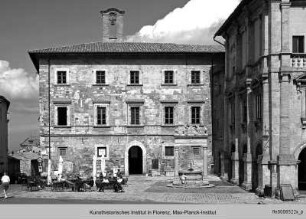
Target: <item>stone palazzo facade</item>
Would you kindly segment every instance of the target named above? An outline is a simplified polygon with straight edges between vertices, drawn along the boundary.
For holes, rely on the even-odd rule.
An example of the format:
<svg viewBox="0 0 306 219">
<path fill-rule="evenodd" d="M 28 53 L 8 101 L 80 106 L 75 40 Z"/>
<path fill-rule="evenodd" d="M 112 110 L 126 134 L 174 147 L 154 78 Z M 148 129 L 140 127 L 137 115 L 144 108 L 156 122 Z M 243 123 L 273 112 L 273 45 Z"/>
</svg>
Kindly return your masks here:
<svg viewBox="0 0 306 219">
<path fill-rule="evenodd" d="M 221 27 L 215 35 L 215 39 L 219 41 L 221 36 L 225 39 L 226 57 L 226 73 L 218 77 L 224 77 L 224 80 L 216 80 L 217 76 L 213 81 L 222 91 L 213 95 L 217 100 L 216 104 L 224 105 L 224 109 L 215 105 L 216 113 L 224 118 L 221 125 L 213 127 L 214 131 L 222 133 L 218 138 L 219 144 L 214 147 L 214 153 L 215 171 L 225 178 L 244 187 L 247 191 L 252 189 L 262 193 L 266 186 L 272 189 L 272 193 L 277 195 L 282 184 L 291 184 L 294 190 L 305 189 L 306 177 L 305 167 L 306 159 L 306 97 L 305 93 L 306 83 L 306 60 L 305 47 L 306 27 L 305 23 L 306 17 L 306 1 L 282 0 L 243 0 Z"/>
<path fill-rule="evenodd" d="M 61 155 L 64 163 L 64 171 L 79 173 L 90 176 L 95 165 L 98 173 L 104 165 L 101 159 L 105 160 L 105 169 L 119 168 L 127 174 L 158 174 L 174 175 L 181 169 L 187 169 L 191 166 L 195 169 L 209 168 L 203 165 L 203 159 L 211 160 L 211 113 L 210 76 L 224 67 L 224 52 L 222 47 L 148 43 L 104 42 L 93 43 L 29 51 L 30 56 L 39 74 L 40 136 L 40 147 L 47 152 L 44 157 L 48 160 L 49 152 L 52 163 L 52 170 L 56 170 Z M 93 163 L 94 155 L 97 163 Z M 42 169 L 46 170 L 46 162 Z"/>
</svg>

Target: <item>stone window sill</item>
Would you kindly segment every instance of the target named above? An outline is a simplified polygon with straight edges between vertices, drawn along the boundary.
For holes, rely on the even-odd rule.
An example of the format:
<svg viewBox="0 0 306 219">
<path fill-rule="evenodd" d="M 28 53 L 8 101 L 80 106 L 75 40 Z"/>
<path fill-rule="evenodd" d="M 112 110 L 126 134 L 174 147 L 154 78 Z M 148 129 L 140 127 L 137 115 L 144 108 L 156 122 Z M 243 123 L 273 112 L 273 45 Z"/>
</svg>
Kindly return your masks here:
<svg viewBox="0 0 306 219">
<path fill-rule="evenodd" d="M 161 127 L 170 128 L 175 128 L 178 126 L 174 124 L 169 125 L 171 124 L 167 125 L 169 124 L 165 124 L 161 125 Z"/>
<path fill-rule="evenodd" d="M 110 128 L 112 126 L 106 125 L 95 125 L 94 128 Z"/>
<path fill-rule="evenodd" d="M 98 87 L 109 86 L 109 84 L 92 84 L 93 87 Z"/>
<path fill-rule="evenodd" d="M 70 87 L 72 85 L 68 84 L 54 84 L 55 87 Z"/>
<path fill-rule="evenodd" d="M 128 87 L 139 87 L 143 86 L 143 84 L 127 84 Z"/>
<path fill-rule="evenodd" d="M 175 158 L 175 156 L 174 155 L 170 156 L 168 156 L 164 155 L 163 158 L 164 159 L 170 159 L 171 160 Z"/>
<path fill-rule="evenodd" d="M 53 127 L 55 128 L 71 128 L 71 126 L 57 125 L 55 126 Z"/>
<path fill-rule="evenodd" d="M 127 125 L 129 126 L 125 126 L 128 128 L 144 128 L 144 125 Z"/>
<path fill-rule="evenodd" d="M 196 86 L 204 86 L 204 84 L 200 83 L 196 84 L 190 84 L 186 85 L 189 87 Z"/>
<path fill-rule="evenodd" d="M 161 86 L 177 86 L 177 84 L 172 84 L 168 83 L 170 84 L 161 84 Z"/>
</svg>

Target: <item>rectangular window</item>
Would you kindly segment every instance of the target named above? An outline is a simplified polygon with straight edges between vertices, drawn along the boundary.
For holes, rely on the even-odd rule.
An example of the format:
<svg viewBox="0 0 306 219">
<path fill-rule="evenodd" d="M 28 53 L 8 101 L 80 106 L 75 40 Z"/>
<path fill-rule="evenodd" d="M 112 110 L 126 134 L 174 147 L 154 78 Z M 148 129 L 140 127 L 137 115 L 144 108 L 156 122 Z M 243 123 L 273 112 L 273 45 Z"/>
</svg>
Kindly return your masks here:
<svg viewBox="0 0 306 219">
<path fill-rule="evenodd" d="M 152 159 L 152 169 L 158 169 L 159 167 L 159 159 Z"/>
<path fill-rule="evenodd" d="M 139 71 L 130 71 L 130 84 L 139 84 Z"/>
<path fill-rule="evenodd" d="M 200 124 L 200 115 L 201 107 L 191 107 L 191 123 L 194 124 Z"/>
<path fill-rule="evenodd" d="M 165 109 L 165 124 L 173 124 L 174 122 L 174 107 L 167 107 L 163 108 Z"/>
<path fill-rule="evenodd" d="M 59 155 L 62 156 L 66 156 L 67 152 L 67 148 L 66 147 L 57 148 L 59 149 Z"/>
<path fill-rule="evenodd" d="M 96 71 L 96 84 L 105 84 L 106 83 L 105 80 L 105 71 Z"/>
<path fill-rule="evenodd" d="M 107 157 L 107 148 L 105 147 L 97 147 L 97 157 L 103 157 L 101 156 L 106 157 Z"/>
<path fill-rule="evenodd" d="M 192 147 L 193 149 L 193 154 L 196 155 L 200 155 L 200 147 Z"/>
<path fill-rule="evenodd" d="M 131 107 L 131 125 L 139 125 L 140 123 L 140 107 Z"/>
<path fill-rule="evenodd" d="M 235 104 L 232 102 L 230 105 L 231 108 L 230 111 L 231 124 L 234 125 L 235 123 Z"/>
<path fill-rule="evenodd" d="M 165 149 L 165 156 L 174 156 L 174 146 L 166 146 Z"/>
<path fill-rule="evenodd" d="M 191 71 L 191 83 L 194 84 L 200 84 L 200 71 Z"/>
<path fill-rule="evenodd" d="M 58 121 L 58 125 L 61 125 L 66 126 L 67 124 L 67 107 L 57 107 Z"/>
<path fill-rule="evenodd" d="M 242 122 L 247 122 L 247 102 L 244 100 L 242 103 Z"/>
<path fill-rule="evenodd" d="M 98 106 L 97 109 L 97 125 L 105 125 L 107 124 L 106 119 L 106 107 L 102 107 Z"/>
<path fill-rule="evenodd" d="M 57 84 L 67 84 L 67 72 L 65 71 L 57 71 Z"/>
<path fill-rule="evenodd" d="M 256 95 L 256 119 L 261 119 L 262 117 L 262 99 L 261 95 Z"/>
<path fill-rule="evenodd" d="M 295 53 L 304 53 L 304 36 L 293 36 L 292 41 L 292 52 Z"/>
<path fill-rule="evenodd" d="M 167 84 L 174 84 L 174 71 L 165 71 L 164 74 L 164 83 Z"/>
</svg>

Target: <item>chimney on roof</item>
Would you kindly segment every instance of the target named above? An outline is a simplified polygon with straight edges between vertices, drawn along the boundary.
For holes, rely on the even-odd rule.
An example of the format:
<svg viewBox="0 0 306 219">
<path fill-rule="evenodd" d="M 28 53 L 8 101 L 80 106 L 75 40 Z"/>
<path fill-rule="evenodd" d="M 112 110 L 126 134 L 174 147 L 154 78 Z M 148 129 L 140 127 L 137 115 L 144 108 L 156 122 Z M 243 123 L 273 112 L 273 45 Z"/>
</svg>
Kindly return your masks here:
<svg viewBox="0 0 306 219">
<path fill-rule="evenodd" d="M 125 12 L 120 10 L 116 8 L 110 8 L 108 9 L 100 12 L 102 16 L 103 30 L 102 41 L 105 42 L 115 42 L 122 41 L 123 35 L 123 20 Z"/>
</svg>

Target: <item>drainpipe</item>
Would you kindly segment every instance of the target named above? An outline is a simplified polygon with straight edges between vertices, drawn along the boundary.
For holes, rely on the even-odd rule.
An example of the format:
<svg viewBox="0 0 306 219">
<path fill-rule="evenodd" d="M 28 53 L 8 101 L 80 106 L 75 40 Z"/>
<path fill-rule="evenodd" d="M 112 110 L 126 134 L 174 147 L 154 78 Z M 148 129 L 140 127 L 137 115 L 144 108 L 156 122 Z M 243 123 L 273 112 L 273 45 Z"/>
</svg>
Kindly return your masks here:
<svg viewBox="0 0 306 219">
<path fill-rule="evenodd" d="M 47 181 L 48 185 L 50 185 L 52 181 L 51 178 L 51 132 L 51 111 L 50 107 L 51 105 L 50 101 L 51 97 L 50 80 L 50 58 L 48 58 L 48 118 L 49 116 L 48 121 L 49 119 L 48 124 L 48 143 L 49 143 L 48 147 L 49 151 L 48 156 L 48 164 Z"/>
</svg>

